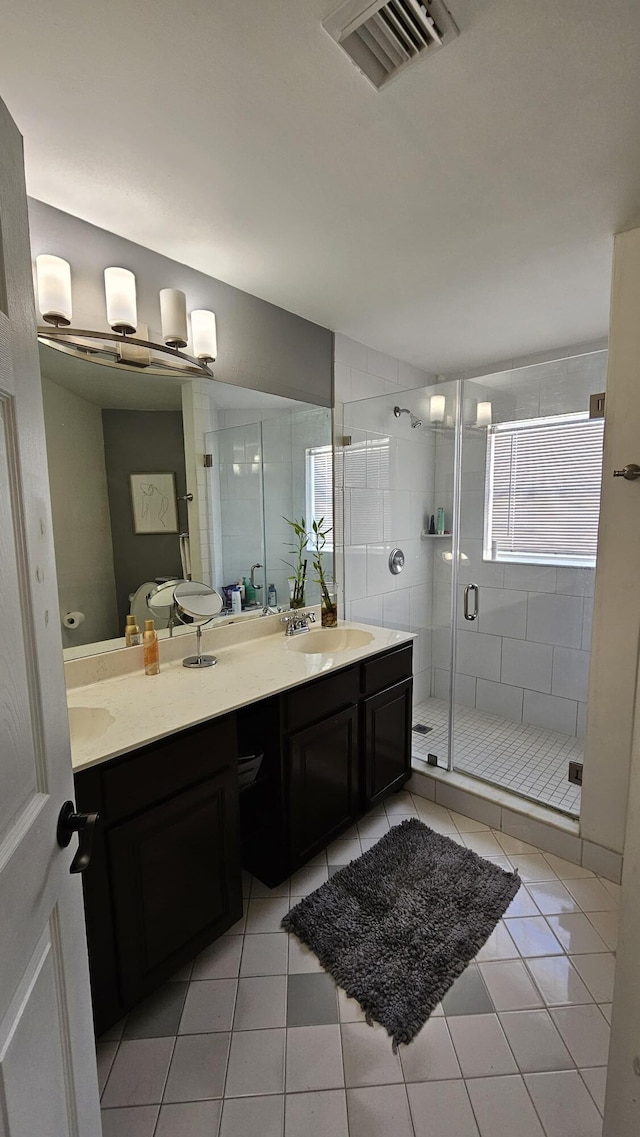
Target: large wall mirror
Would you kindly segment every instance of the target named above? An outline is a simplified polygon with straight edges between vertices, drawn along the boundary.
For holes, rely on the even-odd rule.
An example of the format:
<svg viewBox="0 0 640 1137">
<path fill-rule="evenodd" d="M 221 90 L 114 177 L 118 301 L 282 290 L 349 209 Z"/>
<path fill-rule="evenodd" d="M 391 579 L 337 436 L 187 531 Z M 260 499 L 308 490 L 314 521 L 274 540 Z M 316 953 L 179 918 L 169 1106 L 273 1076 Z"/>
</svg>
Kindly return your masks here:
<svg viewBox="0 0 640 1137">
<path fill-rule="evenodd" d="M 231 602 L 230 588 L 239 581 L 246 582 L 241 617 L 258 616 L 267 606 L 287 608 L 289 599 L 288 566 L 291 531 L 285 519 L 326 516 L 331 511 L 332 461 L 331 410 L 322 407 L 214 381 L 137 373 L 97 363 L 43 343 L 39 344 L 63 646 L 66 659 L 122 646 L 127 613 L 154 616 L 161 635 L 173 634 L 168 609 L 147 610 L 149 593 L 170 581 L 192 577 L 214 586 Z M 320 599 L 310 574 L 306 600 L 310 605 Z M 331 572 L 331 548 L 327 568 Z"/>
</svg>

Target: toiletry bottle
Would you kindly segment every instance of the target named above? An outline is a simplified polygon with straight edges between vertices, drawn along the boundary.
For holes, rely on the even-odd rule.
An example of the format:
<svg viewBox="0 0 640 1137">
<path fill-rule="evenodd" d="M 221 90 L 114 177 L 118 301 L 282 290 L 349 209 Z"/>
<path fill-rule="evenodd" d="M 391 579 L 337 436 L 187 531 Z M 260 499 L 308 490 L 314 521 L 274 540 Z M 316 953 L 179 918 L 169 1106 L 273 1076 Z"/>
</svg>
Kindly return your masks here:
<svg viewBox="0 0 640 1137">
<path fill-rule="evenodd" d="M 245 600 L 245 586 L 242 578 L 240 578 L 237 583 L 237 586 L 240 591 L 241 604 L 244 604 Z"/>
<path fill-rule="evenodd" d="M 437 511 L 437 534 L 441 535 L 444 534 L 445 526 L 445 512 L 443 507 L 439 507 Z"/>
<path fill-rule="evenodd" d="M 433 514 L 431 514 L 428 532 L 431 535 L 435 535 L 436 531 L 435 518 Z"/>
<path fill-rule="evenodd" d="M 125 646 L 136 646 L 142 644 L 142 634 L 141 634 L 134 615 L 127 615 L 126 619 L 125 634 Z"/>
<path fill-rule="evenodd" d="M 277 607 L 277 592 L 274 584 L 270 583 L 268 586 L 268 591 L 267 602 L 269 607 Z"/>
<path fill-rule="evenodd" d="M 255 604 L 256 600 L 256 589 L 251 583 L 251 581 L 245 577 L 243 580 L 245 595 L 245 601 L 246 605 Z"/>
<path fill-rule="evenodd" d="M 145 675 L 158 675 L 160 670 L 159 657 L 159 648 L 157 635 L 153 619 L 145 620 L 143 637 L 144 657 Z"/>
<path fill-rule="evenodd" d="M 237 584 L 231 591 L 231 605 L 232 613 L 236 614 L 240 614 L 242 609 L 241 591 Z"/>
</svg>

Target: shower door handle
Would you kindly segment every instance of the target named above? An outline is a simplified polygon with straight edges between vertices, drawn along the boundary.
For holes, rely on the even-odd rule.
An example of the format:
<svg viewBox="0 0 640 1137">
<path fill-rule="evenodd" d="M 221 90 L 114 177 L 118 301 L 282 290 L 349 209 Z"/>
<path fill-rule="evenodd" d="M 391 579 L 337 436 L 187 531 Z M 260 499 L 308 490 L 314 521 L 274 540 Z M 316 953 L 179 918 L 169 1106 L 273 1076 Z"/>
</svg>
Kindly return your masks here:
<svg viewBox="0 0 640 1137">
<path fill-rule="evenodd" d="M 464 587 L 464 619 L 470 621 L 474 621 L 477 617 L 479 613 L 479 589 L 477 584 L 471 583 Z M 474 595 L 473 611 L 470 611 L 469 598 L 472 591 Z"/>
</svg>

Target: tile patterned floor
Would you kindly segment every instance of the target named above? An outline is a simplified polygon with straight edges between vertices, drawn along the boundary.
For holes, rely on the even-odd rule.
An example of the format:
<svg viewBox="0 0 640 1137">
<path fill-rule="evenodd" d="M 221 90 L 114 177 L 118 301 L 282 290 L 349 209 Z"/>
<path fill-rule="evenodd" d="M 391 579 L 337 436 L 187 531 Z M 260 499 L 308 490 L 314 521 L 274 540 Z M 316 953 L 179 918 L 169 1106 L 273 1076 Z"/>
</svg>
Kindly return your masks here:
<svg viewBox="0 0 640 1137">
<path fill-rule="evenodd" d="M 482 778 L 527 798 L 543 803 L 575 816 L 579 816 L 581 789 L 567 781 L 569 760 L 583 761 L 583 739 L 509 720 L 458 704 L 456 708 L 455 743 L 455 764 L 457 769 Z M 448 740 L 448 703 L 444 700 L 432 698 L 414 706 L 413 721 L 433 728 L 426 736 L 413 732 L 413 757 L 425 760 L 428 753 L 437 753 L 441 765 L 446 764 Z"/>
<path fill-rule="evenodd" d="M 244 919 L 98 1043 L 104 1137 L 390 1137 L 601 1137 L 619 888 L 587 871 L 404 791 L 390 800 L 273 893 L 247 877 Z M 493 935 L 452 988 L 413 1043 L 394 1053 L 383 1028 L 366 1024 L 358 1004 L 347 998 L 298 940 L 280 931 L 280 919 L 295 898 L 310 892 L 404 817 L 417 815 L 433 828 L 507 868 L 517 867 L 524 883 Z"/>
</svg>

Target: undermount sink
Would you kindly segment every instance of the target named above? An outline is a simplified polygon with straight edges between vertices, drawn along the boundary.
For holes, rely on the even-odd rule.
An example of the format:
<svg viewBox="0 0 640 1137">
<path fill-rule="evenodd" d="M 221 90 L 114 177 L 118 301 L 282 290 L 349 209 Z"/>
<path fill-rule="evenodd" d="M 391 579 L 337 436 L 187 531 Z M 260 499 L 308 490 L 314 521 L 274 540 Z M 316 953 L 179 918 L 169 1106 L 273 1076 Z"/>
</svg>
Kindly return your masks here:
<svg viewBox="0 0 640 1137">
<path fill-rule="evenodd" d="M 331 654 L 365 646 L 373 640 L 373 634 L 357 629 L 323 628 L 304 633 L 291 637 L 287 646 L 292 650 L 306 654 Z"/>
<path fill-rule="evenodd" d="M 86 706 L 68 707 L 71 741 L 82 744 L 101 737 L 115 720 L 114 716 L 105 708 Z"/>
</svg>

